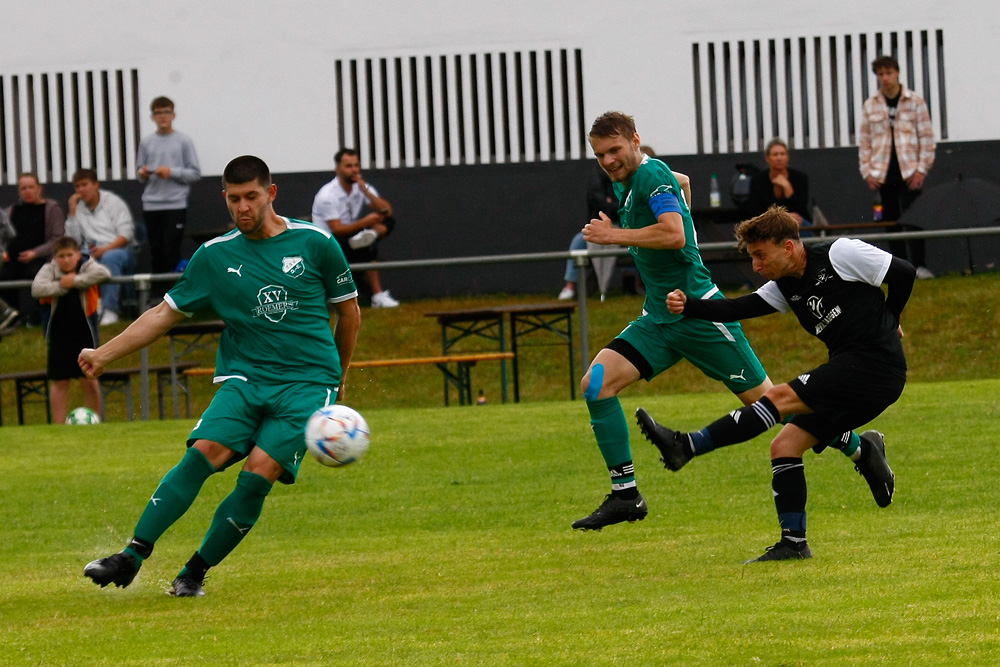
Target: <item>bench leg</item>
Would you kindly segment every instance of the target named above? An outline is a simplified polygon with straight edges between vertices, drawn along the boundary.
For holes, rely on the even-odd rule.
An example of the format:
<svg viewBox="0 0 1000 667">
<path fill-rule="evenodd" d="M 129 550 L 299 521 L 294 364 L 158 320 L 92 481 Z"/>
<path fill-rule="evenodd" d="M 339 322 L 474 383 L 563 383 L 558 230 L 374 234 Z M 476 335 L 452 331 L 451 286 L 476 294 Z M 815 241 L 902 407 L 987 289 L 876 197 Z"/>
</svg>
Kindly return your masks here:
<svg viewBox="0 0 1000 667">
<path fill-rule="evenodd" d="M 444 363 L 437 363 L 436 366 L 441 370 L 444 375 L 446 388 L 445 395 L 445 406 L 449 404 L 447 388 L 449 383 L 454 384 L 459 392 L 459 397 L 460 405 L 473 405 L 471 383 L 471 366 L 475 365 L 474 361 L 470 362 L 459 362 L 454 372 Z"/>
</svg>

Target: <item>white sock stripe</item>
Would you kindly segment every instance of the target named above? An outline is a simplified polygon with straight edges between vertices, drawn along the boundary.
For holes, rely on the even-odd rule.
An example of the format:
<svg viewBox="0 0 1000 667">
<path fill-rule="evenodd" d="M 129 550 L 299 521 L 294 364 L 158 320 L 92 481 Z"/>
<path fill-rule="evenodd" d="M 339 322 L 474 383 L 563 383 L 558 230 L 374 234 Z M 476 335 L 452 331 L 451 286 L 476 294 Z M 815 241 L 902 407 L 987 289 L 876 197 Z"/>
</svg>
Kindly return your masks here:
<svg viewBox="0 0 1000 667">
<path fill-rule="evenodd" d="M 773 475 L 778 475 L 778 474 L 792 470 L 796 468 L 803 468 L 805 464 L 801 463 L 796 464 L 784 464 L 773 466 Z"/>
<path fill-rule="evenodd" d="M 751 406 L 760 419 L 763 421 L 768 429 L 775 425 L 776 420 L 770 412 L 763 406 L 758 403 L 760 402 L 754 402 Z"/>
<path fill-rule="evenodd" d="M 637 487 L 637 483 L 634 479 L 633 481 L 624 483 L 612 483 L 612 491 L 620 491 L 626 489 L 633 488 Z"/>
</svg>

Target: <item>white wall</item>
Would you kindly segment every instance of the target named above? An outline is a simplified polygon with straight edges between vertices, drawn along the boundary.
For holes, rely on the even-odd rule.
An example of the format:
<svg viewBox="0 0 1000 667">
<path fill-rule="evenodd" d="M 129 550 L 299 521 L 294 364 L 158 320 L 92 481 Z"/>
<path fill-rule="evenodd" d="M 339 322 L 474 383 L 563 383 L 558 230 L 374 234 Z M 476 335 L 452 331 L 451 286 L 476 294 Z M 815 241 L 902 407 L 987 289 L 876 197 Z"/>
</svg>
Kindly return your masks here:
<svg viewBox="0 0 1000 667">
<path fill-rule="evenodd" d="M 642 139 L 666 155 L 696 152 L 691 52 L 692 42 L 842 35 L 869 31 L 944 30 L 950 141 L 1000 139 L 1000 116 L 995 112 L 997 41 L 1000 36 L 1000 10 L 995 0 L 957 1 L 915 0 L 872 3 L 864 0 L 791 4 L 774 0 L 648 0 L 618 3 L 594 0 L 544 0 L 384 2 L 303 1 L 293 2 L 174 0 L 164 3 L 94 0 L 84 3 L 63 0 L 41 3 L 4 3 L 0 9 L 6 29 L 0 44 L 0 71 L 8 97 L 11 77 L 31 74 L 124 68 L 139 70 L 142 134 L 152 131 L 147 103 L 161 93 L 177 102 L 176 127 L 194 137 L 205 174 L 218 174 L 231 157 L 248 152 L 264 157 L 275 172 L 328 171 L 338 138 L 330 64 L 338 58 L 446 55 L 508 50 L 583 49 L 586 120 L 612 107 L 635 114 Z M 7 145 L 13 146 L 13 127 L 7 126 Z"/>
</svg>

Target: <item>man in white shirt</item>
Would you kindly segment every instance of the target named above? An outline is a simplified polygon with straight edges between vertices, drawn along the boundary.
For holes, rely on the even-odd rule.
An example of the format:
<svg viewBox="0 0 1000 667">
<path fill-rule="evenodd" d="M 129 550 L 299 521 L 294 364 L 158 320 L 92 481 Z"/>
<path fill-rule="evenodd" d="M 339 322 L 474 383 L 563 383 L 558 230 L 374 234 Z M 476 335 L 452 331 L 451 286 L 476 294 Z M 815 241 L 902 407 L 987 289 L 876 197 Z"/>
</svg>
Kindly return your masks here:
<svg viewBox="0 0 1000 667">
<path fill-rule="evenodd" d="M 101 188 L 96 172 L 90 169 L 80 169 L 73 176 L 75 194 L 69 198 L 69 216 L 66 222 L 66 234 L 77 239 L 89 255 L 108 268 L 113 276 L 132 274 L 135 266 L 135 257 L 131 247 L 135 233 L 133 218 L 126 202 L 116 194 Z M 121 284 L 107 283 L 101 286 L 102 313 L 100 322 L 102 326 L 115 324 L 119 320 Z"/>
<path fill-rule="evenodd" d="M 312 210 L 312 222 L 318 226 L 328 228 L 340 244 L 347 259 L 350 264 L 375 262 L 377 258 L 377 245 L 379 240 L 391 232 L 395 224 L 390 203 L 378 194 L 377 190 L 362 178 L 358 150 L 343 148 L 334 155 L 336 177 L 321 188 L 315 197 Z M 364 274 L 372 293 L 371 302 L 372 307 L 395 307 L 400 304 L 382 287 L 378 270 L 366 270 Z M 366 206 L 372 210 L 362 217 L 361 212 Z"/>
</svg>

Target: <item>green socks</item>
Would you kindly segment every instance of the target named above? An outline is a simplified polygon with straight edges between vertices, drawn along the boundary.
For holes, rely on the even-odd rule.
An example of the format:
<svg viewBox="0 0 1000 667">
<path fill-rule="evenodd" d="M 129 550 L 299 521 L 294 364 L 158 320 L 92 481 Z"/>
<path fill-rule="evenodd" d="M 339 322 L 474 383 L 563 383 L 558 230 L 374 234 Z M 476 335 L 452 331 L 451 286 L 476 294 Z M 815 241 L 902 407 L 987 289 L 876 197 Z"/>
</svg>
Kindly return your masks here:
<svg viewBox="0 0 1000 667">
<path fill-rule="evenodd" d="M 272 487 L 272 483 L 260 475 L 242 470 L 238 476 L 236 487 L 222 502 L 217 509 L 210 527 L 198 552 L 209 567 L 217 565 L 236 547 L 257 521 L 261 513 L 265 499 Z"/>
<path fill-rule="evenodd" d="M 591 424 L 600 450 L 611 475 L 613 493 L 636 486 L 634 471 L 629 440 L 628 424 L 618 397 L 586 401 L 591 417 Z"/>
<path fill-rule="evenodd" d="M 134 536 L 143 542 L 151 545 L 178 519 L 188 510 L 208 477 L 216 471 L 202 452 L 193 447 L 189 447 L 179 463 L 164 476 L 141 515 L 135 529 Z"/>
</svg>

